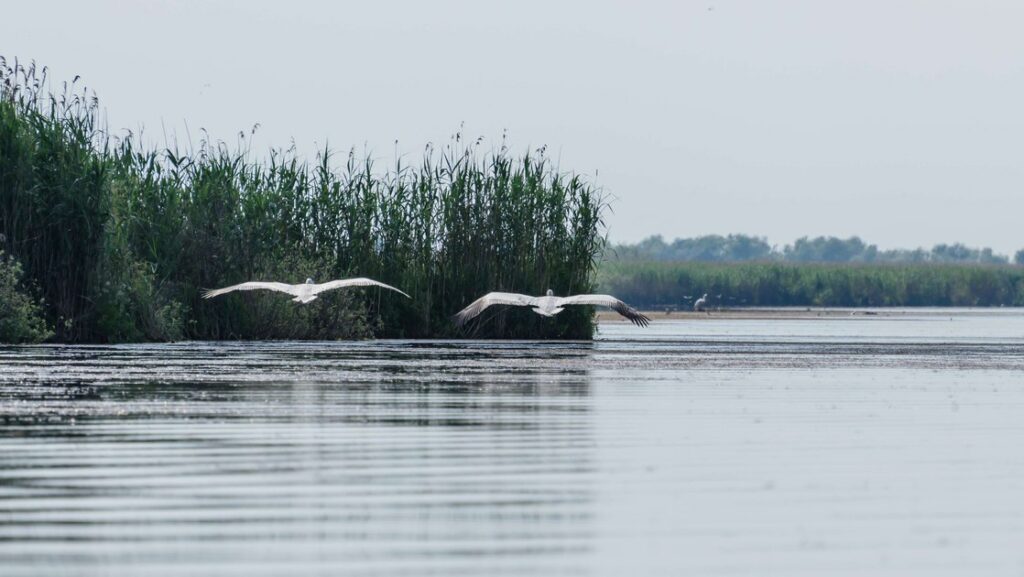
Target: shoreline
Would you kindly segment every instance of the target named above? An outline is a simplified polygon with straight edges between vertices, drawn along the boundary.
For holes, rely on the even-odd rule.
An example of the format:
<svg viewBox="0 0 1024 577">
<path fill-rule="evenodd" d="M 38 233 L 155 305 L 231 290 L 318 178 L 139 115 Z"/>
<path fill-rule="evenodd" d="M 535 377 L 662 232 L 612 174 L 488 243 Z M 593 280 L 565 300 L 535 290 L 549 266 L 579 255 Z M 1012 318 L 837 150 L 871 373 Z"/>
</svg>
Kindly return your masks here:
<svg viewBox="0 0 1024 577">
<path fill-rule="evenodd" d="M 704 311 L 640 309 L 642 313 L 650 318 L 653 323 L 662 320 L 706 320 L 723 319 L 746 320 L 805 320 L 850 318 L 855 319 L 917 317 L 938 317 L 984 315 L 1024 315 L 1024 307 L 970 307 L 873 308 L 803 307 L 751 307 L 747 308 L 723 308 Z M 630 322 L 613 311 L 600 309 L 596 314 L 598 322 Z"/>
</svg>

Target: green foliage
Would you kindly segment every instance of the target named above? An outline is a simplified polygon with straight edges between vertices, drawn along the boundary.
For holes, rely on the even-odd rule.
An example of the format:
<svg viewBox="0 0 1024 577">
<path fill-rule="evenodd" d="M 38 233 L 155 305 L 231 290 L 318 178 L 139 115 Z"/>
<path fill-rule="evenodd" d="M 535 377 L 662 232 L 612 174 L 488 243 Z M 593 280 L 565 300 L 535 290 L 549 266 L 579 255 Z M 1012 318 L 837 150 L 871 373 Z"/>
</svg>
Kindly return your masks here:
<svg viewBox="0 0 1024 577">
<path fill-rule="evenodd" d="M 458 336 L 449 316 L 490 289 L 539 294 L 550 288 L 561 294 L 591 291 L 596 262 L 603 249 L 603 196 L 580 177 L 557 172 L 542 149 L 516 157 L 504 146 L 490 154 L 457 135 L 444 147 L 427 146 L 421 164 L 378 170 L 370 159 L 347 154 L 339 171 L 328 149 L 310 166 L 290 152 L 272 151 L 266 161 L 254 160 L 246 149 L 231 150 L 221 143 L 204 140 L 188 151 L 145 149 L 131 134 L 113 143 L 97 128 L 98 103 L 71 84 L 60 97 L 48 94 L 45 73 L 0 61 L 0 227 L 6 249 L 21 258 L 28 275 L 44 288 L 49 319 L 58 327 L 58 340 L 103 341 L 246 338 L 348 338 L 366 336 L 421 337 Z M 329 293 L 305 307 L 296 306 L 281 294 L 234 294 L 209 301 L 200 299 L 201 290 L 250 280 L 317 281 L 349 276 L 369 276 L 405 290 L 412 300 L 377 289 Z M 588 310 L 573 310 L 551 320 L 510 311 L 474 328 L 476 336 L 590 338 L 594 328 Z"/>
<path fill-rule="evenodd" d="M 813 263 L 942 263 L 1006 264 L 1010 261 L 1006 256 L 995 254 L 991 248 L 976 249 L 960 244 L 937 244 L 929 251 L 921 248 L 910 250 L 901 249 L 879 250 L 877 246 L 867 244 L 856 236 L 845 239 L 833 237 L 800 238 L 779 250 L 769 245 L 765 239 L 743 235 L 709 235 L 700 237 L 677 239 L 667 244 L 661 236 L 653 236 L 633 245 L 621 244 L 609 249 L 607 256 L 609 260 L 726 262 L 774 261 Z"/>
<path fill-rule="evenodd" d="M 28 274 L 42 290 L 50 318 L 55 323 L 58 340 L 75 340 L 86 336 L 86 324 L 82 322 L 90 306 L 88 299 L 93 289 L 93 275 L 100 252 L 105 214 L 106 164 L 95 149 L 97 129 L 96 103 L 82 94 L 65 91 L 62 95 L 45 94 L 46 70 L 33 67 L 6 68 L 6 62 L 0 61 L 0 231 L 5 237 L 5 249 L 19 259 Z"/>
<path fill-rule="evenodd" d="M 670 243 L 666 243 L 661 235 L 654 235 L 634 245 L 617 245 L 608 252 L 613 260 L 649 260 L 724 262 L 766 260 L 774 257 L 773 248 L 766 239 L 742 235 L 709 235 L 692 238 L 679 238 Z"/>
<path fill-rule="evenodd" d="M 792 245 L 788 245 L 784 248 L 783 255 L 786 260 L 798 262 L 862 262 L 874 260 L 877 254 L 877 248 L 873 246 L 868 246 L 858 237 L 852 237 L 848 239 L 841 239 L 834 237 L 818 237 L 813 239 L 803 237 L 796 240 Z"/>
<path fill-rule="evenodd" d="M 723 264 L 667 262 L 607 262 L 602 267 L 598 276 L 601 290 L 612 293 L 636 306 L 683 306 L 705 292 L 711 295 L 711 306 L 1024 306 L 1024 269 L 1011 266 L 984 265 L 892 264 L 861 265 L 762 263 Z"/>
<path fill-rule="evenodd" d="M 50 338 L 53 334 L 43 318 L 41 304 L 29 295 L 23 284 L 23 270 L 18 261 L 0 251 L 0 343 L 36 343 Z"/>
</svg>

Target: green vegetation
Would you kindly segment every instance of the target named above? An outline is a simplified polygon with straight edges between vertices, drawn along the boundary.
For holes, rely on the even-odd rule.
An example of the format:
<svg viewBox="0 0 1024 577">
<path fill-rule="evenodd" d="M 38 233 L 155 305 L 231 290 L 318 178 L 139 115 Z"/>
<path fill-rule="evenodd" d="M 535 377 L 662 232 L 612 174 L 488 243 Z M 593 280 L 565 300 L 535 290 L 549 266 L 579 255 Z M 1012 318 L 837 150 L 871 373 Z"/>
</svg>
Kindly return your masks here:
<svg viewBox="0 0 1024 577">
<path fill-rule="evenodd" d="M 608 248 L 607 258 L 611 260 L 729 262 L 767 261 L 853 263 L 949 263 L 972 264 L 1008 264 L 1008 257 L 994 253 L 991 248 L 976 249 L 959 244 L 937 244 L 930 251 L 922 248 L 910 250 L 903 249 L 879 250 L 877 246 L 867 244 L 857 237 L 842 239 L 835 237 L 800 238 L 780 250 L 768 244 L 767 239 L 742 235 L 710 235 L 692 238 L 681 238 L 668 243 L 660 236 L 655 235 L 635 244 L 622 244 Z M 1015 256 L 1016 264 L 1024 264 L 1024 249 Z"/>
<path fill-rule="evenodd" d="M 609 248 L 607 256 L 610 260 L 630 261 L 634 260 L 649 261 L 684 261 L 727 262 L 765 260 L 774 258 L 773 248 L 765 239 L 743 235 L 709 235 L 692 238 L 679 238 L 667 244 L 661 235 L 654 235 L 634 244 L 620 244 Z"/>
<path fill-rule="evenodd" d="M 709 293 L 712 306 L 1024 306 L 1024 268 L 1014 266 L 915 264 L 904 265 L 888 264 L 834 264 L 643 262 L 605 262 L 599 273 L 600 290 L 612 293 L 635 306 L 647 307 L 684 306 L 702 293 Z"/>
<path fill-rule="evenodd" d="M 0 251 L 0 342 L 15 343 L 36 343 L 50 338 L 53 334 L 44 320 L 40 303 L 30 295 L 28 290 L 23 285 L 23 272 L 19 262 Z"/>
<path fill-rule="evenodd" d="M 562 294 L 592 290 L 595 265 L 603 249 L 603 196 L 580 177 L 557 172 L 542 149 L 514 158 L 506 147 L 488 154 L 457 136 L 441 149 L 428 146 L 419 165 L 398 164 L 382 172 L 368 159 L 349 153 L 338 171 L 327 149 L 310 166 L 288 151 L 272 151 L 266 160 L 253 159 L 250 153 L 204 139 L 195 150 L 148 150 L 131 135 L 115 140 L 100 129 L 98 100 L 72 83 L 55 95 L 49 90 L 45 71 L 0 62 L 0 246 L 20 261 L 29 280 L 42 292 L 45 317 L 60 341 L 81 342 L 193 339 L 342 338 L 371 336 L 434 337 L 458 335 L 448 317 L 489 289 L 541 293 L 549 287 Z M 280 294 L 244 293 L 203 301 L 199 290 L 250 280 L 303 281 L 307 276 L 320 279 L 367 275 L 405 290 L 413 300 L 375 290 L 336 292 L 300 308 Z M 590 338 L 594 329 L 589 310 L 568 310 L 551 322 L 528 311 L 511 311 L 481 326 L 475 336 Z"/>
</svg>

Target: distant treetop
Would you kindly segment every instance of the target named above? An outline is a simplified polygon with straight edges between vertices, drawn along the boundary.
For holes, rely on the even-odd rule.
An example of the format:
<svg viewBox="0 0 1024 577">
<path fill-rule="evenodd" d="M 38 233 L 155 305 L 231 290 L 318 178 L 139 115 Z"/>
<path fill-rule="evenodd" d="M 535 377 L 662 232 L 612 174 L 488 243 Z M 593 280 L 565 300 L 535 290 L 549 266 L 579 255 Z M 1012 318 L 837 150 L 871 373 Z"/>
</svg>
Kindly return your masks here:
<svg viewBox="0 0 1024 577">
<path fill-rule="evenodd" d="M 935 245 L 930 251 L 923 248 L 881 250 L 875 245 L 866 243 L 856 236 L 845 239 L 821 236 L 816 238 L 802 237 L 779 249 L 769 244 L 765 238 L 736 234 L 726 236 L 710 235 L 688 238 L 678 238 L 668 244 L 661 235 L 654 235 L 635 244 L 621 244 L 610 246 L 605 256 L 610 260 L 733 262 L 766 261 L 854 263 L 954 263 L 1009 264 L 1008 256 L 995 254 L 991 248 L 971 248 L 960 243 Z M 1024 249 L 1016 253 L 1013 261 L 1017 264 L 1024 264 Z"/>
</svg>

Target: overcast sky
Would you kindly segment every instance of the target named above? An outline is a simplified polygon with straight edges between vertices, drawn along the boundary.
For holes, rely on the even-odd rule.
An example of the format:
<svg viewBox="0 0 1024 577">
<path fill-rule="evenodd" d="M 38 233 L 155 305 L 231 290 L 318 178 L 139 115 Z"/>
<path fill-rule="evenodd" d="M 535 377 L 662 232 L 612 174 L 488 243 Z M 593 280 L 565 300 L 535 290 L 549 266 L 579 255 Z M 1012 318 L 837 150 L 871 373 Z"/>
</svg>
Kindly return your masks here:
<svg viewBox="0 0 1024 577">
<path fill-rule="evenodd" d="M 615 199 L 608 223 L 613 241 L 634 241 L 657 232 L 667 237 L 736 233 L 762 235 L 780 245 L 804 235 L 857 235 L 886 249 L 959 241 L 1009 253 L 1024 246 L 1024 2 L 706 0 L 701 2 L 485 1 L 234 2 L 37 1 L 5 4 L 0 21 L 0 54 L 48 65 L 55 80 L 80 75 L 99 95 L 112 128 L 144 128 L 150 137 L 204 127 L 215 137 L 234 143 L 237 132 L 259 123 L 257 147 L 296 145 L 305 154 L 328 141 L 334 149 L 366 148 L 383 161 L 393 159 L 396 150 L 415 159 L 427 142 L 444 142 L 456 130 L 496 142 L 504 129 L 517 151 L 546 144 L 563 169 L 591 175 Z"/>
</svg>

